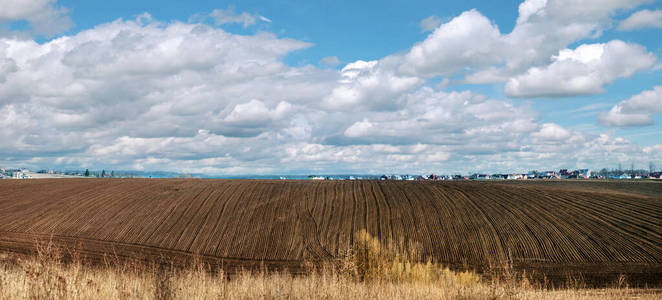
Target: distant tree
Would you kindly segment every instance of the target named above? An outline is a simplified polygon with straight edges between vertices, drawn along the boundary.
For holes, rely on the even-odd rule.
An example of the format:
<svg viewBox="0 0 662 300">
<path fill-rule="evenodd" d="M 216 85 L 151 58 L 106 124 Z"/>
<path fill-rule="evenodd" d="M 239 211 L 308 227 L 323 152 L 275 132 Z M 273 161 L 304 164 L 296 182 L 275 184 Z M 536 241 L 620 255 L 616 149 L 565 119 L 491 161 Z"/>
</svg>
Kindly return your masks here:
<svg viewBox="0 0 662 300">
<path fill-rule="evenodd" d="M 111 171 L 111 175 L 109 176 L 114 177 L 114 171 Z"/>
<path fill-rule="evenodd" d="M 89 169 L 86 169 L 85 172 L 85 177 L 89 177 L 90 175 Z"/>
<path fill-rule="evenodd" d="M 101 177 L 104 178 L 106 173 L 105 174 L 105 170 L 102 170 Z"/>
</svg>

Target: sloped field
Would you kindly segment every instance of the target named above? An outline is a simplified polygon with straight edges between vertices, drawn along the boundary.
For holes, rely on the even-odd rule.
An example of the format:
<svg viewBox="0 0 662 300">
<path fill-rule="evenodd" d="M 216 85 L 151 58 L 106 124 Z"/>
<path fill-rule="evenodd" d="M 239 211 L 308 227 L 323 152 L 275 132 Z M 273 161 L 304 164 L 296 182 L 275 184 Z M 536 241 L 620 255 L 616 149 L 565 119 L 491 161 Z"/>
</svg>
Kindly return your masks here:
<svg viewBox="0 0 662 300">
<path fill-rule="evenodd" d="M 304 260 L 334 259 L 351 246 L 356 232 L 364 228 L 379 240 L 417 246 L 421 255 L 452 266 L 484 270 L 509 264 L 516 268 L 547 275 L 551 279 L 579 273 L 589 280 L 609 280 L 622 272 L 640 282 L 659 284 L 662 276 L 662 196 L 662 183 L 646 183 L 645 193 L 609 190 L 609 182 L 582 192 L 580 183 L 573 186 L 534 183 L 434 182 L 322 181 L 184 180 L 110 179 L 58 179 L 54 180 L 0 180 L 0 249 L 21 252 L 29 251 L 38 239 L 48 238 L 78 249 L 85 255 L 99 258 L 105 253 L 121 256 L 161 257 L 176 261 L 197 253 L 204 259 L 230 266 L 254 267 L 263 264 L 269 267 L 297 269 Z"/>
</svg>

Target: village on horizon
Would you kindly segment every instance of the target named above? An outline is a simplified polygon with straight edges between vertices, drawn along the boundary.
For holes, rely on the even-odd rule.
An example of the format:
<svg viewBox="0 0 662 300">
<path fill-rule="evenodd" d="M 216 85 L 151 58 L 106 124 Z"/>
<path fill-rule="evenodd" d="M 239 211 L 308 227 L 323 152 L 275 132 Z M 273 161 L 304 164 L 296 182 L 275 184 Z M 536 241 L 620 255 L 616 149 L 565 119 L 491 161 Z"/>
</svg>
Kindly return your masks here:
<svg viewBox="0 0 662 300">
<path fill-rule="evenodd" d="M 41 169 L 34 171 L 27 168 L 0 168 L 0 179 L 35 179 L 58 178 L 192 178 L 215 179 L 270 179 L 293 180 L 415 180 L 523 180 L 546 179 L 662 179 L 662 172 L 655 169 L 651 162 L 648 170 L 631 168 L 626 170 L 621 168 L 609 170 L 605 168 L 598 171 L 587 169 L 578 169 L 574 170 L 562 169 L 555 171 L 540 171 L 534 170 L 524 173 L 520 172 L 487 174 L 483 173 L 472 173 L 468 175 L 457 174 L 447 175 L 432 174 L 426 175 L 401 174 L 365 175 L 348 174 L 334 175 L 245 175 L 223 176 L 211 176 L 203 174 L 191 174 L 174 172 L 156 171 L 151 172 L 143 171 L 116 171 L 96 170 L 92 171 L 88 169 L 82 170 L 63 170 Z"/>
</svg>

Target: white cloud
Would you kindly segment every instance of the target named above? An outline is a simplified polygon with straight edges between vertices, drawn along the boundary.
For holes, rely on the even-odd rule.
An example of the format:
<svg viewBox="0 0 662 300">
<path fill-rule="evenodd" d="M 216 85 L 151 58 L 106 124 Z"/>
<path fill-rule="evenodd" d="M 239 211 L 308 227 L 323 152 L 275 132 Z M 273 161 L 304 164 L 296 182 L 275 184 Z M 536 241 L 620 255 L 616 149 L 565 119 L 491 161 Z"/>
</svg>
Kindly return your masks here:
<svg viewBox="0 0 662 300">
<path fill-rule="evenodd" d="M 650 0 L 612 0 L 608 1 L 596 0 L 579 1 L 569 0 L 527 0 L 520 4 L 518 21 L 511 33 L 501 34 L 497 26 L 486 17 L 476 10 L 467 11 L 440 26 L 422 42 L 415 45 L 403 56 L 401 65 L 398 70 L 406 74 L 424 77 L 464 75 L 467 83 L 488 83 L 503 82 L 526 71 L 532 67 L 540 68 L 549 63 L 549 59 L 560 50 L 582 39 L 599 37 L 606 28 L 611 26 L 612 16 L 616 13 L 631 9 Z"/>
<path fill-rule="evenodd" d="M 652 57 L 642 47 L 617 41 L 565 49 L 570 44 L 595 35 L 609 26 L 613 12 L 635 7 L 623 1 L 607 1 L 601 6 L 589 1 L 584 7 L 552 0 L 523 2 L 515 30 L 505 35 L 487 18 L 473 9 L 437 27 L 433 33 L 407 51 L 371 61 L 355 61 L 338 70 L 311 66 L 291 67 L 282 61 L 289 53 L 312 46 L 308 43 L 262 32 L 252 35 L 232 34 L 219 28 L 197 23 L 160 23 L 145 15 L 135 20 L 119 20 L 41 43 L 13 38 L 0 38 L 0 138 L 0 164 L 7 165 L 163 170 L 233 174 L 278 173 L 381 173 L 400 172 L 423 173 L 485 171 L 507 171 L 530 168 L 595 167 L 621 160 L 645 160 L 656 155 L 655 148 L 641 148 L 627 140 L 610 136 L 581 133 L 554 123 L 541 123 L 531 104 L 492 98 L 470 91 L 439 91 L 443 87 L 463 80 L 458 76 L 467 75 L 465 81 L 504 82 L 536 67 L 558 82 L 588 77 L 588 84 L 565 94 L 599 91 L 604 84 L 646 68 Z M 619 103 L 619 113 L 630 115 L 656 110 L 659 103 L 645 97 Z M 258 22 L 260 16 L 223 11 L 219 22 L 233 22 L 247 26 Z M 340 60 L 333 56 L 322 59 L 320 64 L 335 65 Z M 436 89 L 429 77 L 445 76 Z M 549 75 L 565 69 L 569 79 Z"/>
<path fill-rule="evenodd" d="M 229 115 L 225 119 L 225 121 L 232 122 L 262 122 L 266 120 L 278 120 L 283 118 L 292 111 L 292 106 L 290 103 L 283 101 L 279 103 L 274 109 L 268 109 L 262 101 L 254 99 L 247 103 L 241 104 L 237 104 Z"/>
<path fill-rule="evenodd" d="M 32 0 L 26 1 L 4 0 L 0 0 L 0 23 L 5 22 L 12 22 L 22 20 L 26 20 L 30 25 L 34 34 L 50 36 L 66 31 L 71 27 L 71 21 L 67 15 L 67 9 L 56 6 L 56 0 Z"/>
<path fill-rule="evenodd" d="M 662 28 L 662 10 L 649 10 L 645 9 L 636 12 L 624 20 L 619 23 L 618 29 L 622 31 L 630 31 L 638 29 L 647 28 Z"/>
<path fill-rule="evenodd" d="M 546 123 L 541 126 L 540 130 L 531 134 L 531 136 L 543 142 L 568 142 L 573 136 L 572 132 L 554 123 Z"/>
<path fill-rule="evenodd" d="M 648 90 L 636 95 L 613 106 L 609 111 L 601 113 L 599 119 L 600 123 L 607 126 L 617 126 L 621 127 L 636 126 L 644 126 L 653 124 L 652 115 L 662 113 L 662 86 L 656 86 L 652 90 Z"/>
<path fill-rule="evenodd" d="M 352 125 L 345 130 L 344 135 L 351 138 L 366 136 L 370 136 L 374 133 L 373 132 L 374 125 L 366 119 L 362 120 L 364 121 L 357 122 Z"/>
<path fill-rule="evenodd" d="M 585 44 L 573 49 L 562 49 L 550 65 L 543 67 L 533 67 L 524 74 L 510 79 L 505 86 L 504 90 L 507 95 L 515 97 L 558 97 L 588 94 L 596 94 L 604 92 L 603 85 L 611 83 L 616 79 L 629 77 L 639 71 L 652 68 L 657 59 L 654 54 L 647 52 L 645 48 L 639 45 L 626 43 L 618 40 L 614 40 L 604 44 Z"/>
<path fill-rule="evenodd" d="M 547 4 L 547 0 L 528 0 L 530 1 L 525 1 L 520 4 L 518 8 L 519 16 L 517 20 L 517 24 L 521 24 L 527 22 L 531 16 L 544 17 L 546 12 L 544 10 Z"/>
<path fill-rule="evenodd" d="M 474 9 L 464 13 L 439 27 L 422 42 L 412 47 L 404 57 L 404 61 L 400 69 L 403 73 L 427 76 L 448 75 L 462 70 L 467 67 L 487 65 L 500 62 L 500 33 L 496 25 L 492 24 L 487 18 Z"/>
<path fill-rule="evenodd" d="M 329 67 L 333 67 L 338 66 L 341 62 L 337 56 L 328 56 L 321 59 L 320 60 L 320 64 Z"/>
<path fill-rule="evenodd" d="M 406 92 L 411 90 L 421 84 L 423 80 L 414 76 L 407 76 L 397 75 L 392 69 L 391 63 L 388 58 L 381 61 L 357 61 L 346 65 L 341 71 L 341 78 L 338 82 L 338 86 L 334 88 L 330 95 L 323 98 L 322 105 L 327 108 L 334 110 L 390 110 L 397 109 L 400 105 L 399 96 Z"/>
<path fill-rule="evenodd" d="M 311 103 L 329 93 L 338 77 L 335 71 L 325 71 L 310 67 L 290 68 L 280 60 L 289 52 L 307 47 L 307 43 L 289 39 L 280 39 L 271 34 L 261 33 L 250 36 L 235 35 L 205 25 L 179 23 L 161 24 L 142 17 L 134 22 L 120 20 L 41 44 L 31 41 L 5 38 L 0 40 L 0 109 L 12 117 L 2 131 L 13 144 L 0 150 L 5 158 L 35 155 L 58 156 L 63 157 L 80 152 L 89 148 L 112 144 L 118 136 L 154 141 L 159 138 L 190 137 L 202 129 L 214 134 L 254 137 L 264 134 L 272 136 L 306 135 L 305 119 L 296 121 L 288 118 L 297 103 Z"/>
<path fill-rule="evenodd" d="M 270 23 L 273 21 L 265 17 L 258 14 L 251 14 L 244 12 L 239 14 L 235 13 L 233 6 L 226 9 L 215 9 L 211 12 L 209 16 L 214 20 L 215 25 L 219 26 L 220 25 L 236 23 L 242 24 L 244 28 L 249 26 L 254 25 L 259 21 Z"/>
<path fill-rule="evenodd" d="M 432 31 L 436 29 L 442 22 L 441 18 L 440 18 L 436 16 L 430 16 L 420 21 L 420 26 L 422 31 L 425 32 Z"/>
<path fill-rule="evenodd" d="M 601 113 L 599 117 L 600 123 L 607 126 L 617 126 L 621 127 L 638 126 L 644 126 L 654 124 L 650 114 L 644 113 L 623 113 L 621 106 L 614 106 L 610 111 Z"/>
<path fill-rule="evenodd" d="M 514 141 L 523 139 L 537 128 L 533 113 L 525 108 L 515 107 L 509 103 L 502 101 L 487 99 L 482 95 L 469 92 L 453 92 L 447 93 L 436 91 L 430 88 L 423 88 L 415 92 L 407 94 L 403 99 L 402 107 L 395 111 L 370 114 L 348 126 L 341 137 L 330 137 L 327 142 L 337 144 L 421 144 L 454 145 L 471 153 L 473 147 L 480 148 L 484 143 L 501 144 L 494 149 L 508 148 L 508 141 Z"/>
</svg>

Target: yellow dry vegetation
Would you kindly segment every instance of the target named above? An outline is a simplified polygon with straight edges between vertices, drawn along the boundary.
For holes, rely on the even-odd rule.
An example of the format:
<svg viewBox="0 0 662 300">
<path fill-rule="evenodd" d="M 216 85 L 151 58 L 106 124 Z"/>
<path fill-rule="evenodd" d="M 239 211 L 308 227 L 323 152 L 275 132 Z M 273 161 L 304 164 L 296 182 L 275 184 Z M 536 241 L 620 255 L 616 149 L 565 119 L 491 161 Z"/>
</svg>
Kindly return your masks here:
<svg viewBox="0 0 662 300">
<path fill-rule="evenodd" d="M 74 253 L 69 253 L 51 244 L 38 247 L 38 255 L 25 257 L 8 254 L 0 255 L 0 299 L 514 299 L 621 299 L 625 298 L 654 299 L 661 297 L 658 290 L 629 289 L 627 285 L 604 289 L 590 289 L 568 288 L 554 290 L 534 287 L 525 280 L 487 280 L 470 271 L 456 272 L 428 260 L 423 263 L 418 262 L 416 247 L 391 244 L 384 246 L 364 231 L 357 234 L 358 238 L 354 248 L 348 250 L 344 258 L 339 263 L 329 263 L 311 268 L 306 275 L 295 275 L 285 272 L 242 272 L 229 276 L 221 270 L 216 270 L 197 262 L 186 268 L 177 268 L 126 260 L 122 261 L 110 259 L 105 265 L 87 265 Z M 65 264 L 65 254 L 70 255 Z"/>
</svg>

